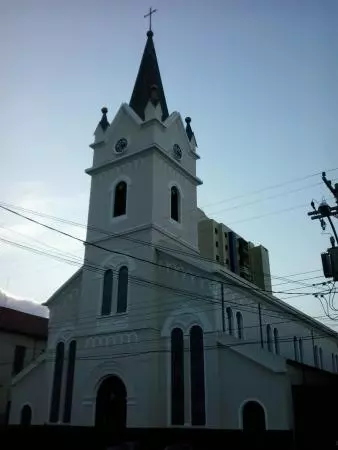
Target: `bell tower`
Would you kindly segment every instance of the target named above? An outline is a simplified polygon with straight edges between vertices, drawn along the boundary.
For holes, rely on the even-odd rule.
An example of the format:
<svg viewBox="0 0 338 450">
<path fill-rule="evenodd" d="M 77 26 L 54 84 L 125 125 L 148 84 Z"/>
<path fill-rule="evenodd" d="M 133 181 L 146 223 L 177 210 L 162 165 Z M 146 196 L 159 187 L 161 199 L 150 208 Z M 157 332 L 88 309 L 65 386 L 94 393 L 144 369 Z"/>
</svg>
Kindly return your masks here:
<svg viewBox="0 0 338 450">
<path fill-rule="evenodd" d="M 142 239 L 146 239 L 154 243 L 163 241 L 186 247 L 195 252 L 198 248 L 197 229 L 197 186 L 202 183 L 196 176 L 196 162 L 199 157 L 196 152 L 196 140 L 191 128 L 191 119 L 186 117 L 186 127 L 178 112 L 169 113 L 153 40 L 154 32 L 150 29 L 147 33 L 147 38 L 139 69 L 129 104 L 123 103 L 112 122 L 108 122 L 108 108 L 102 108 L 102 117 L 94 133 L 95 139 L 91 147 L 94 153 L 92 167 L 85 171 L 92 177 L 88 222 L 87 240 L 94 240 L 100 237 L 95 229 L 102 229 L 115 235 L 132 235 L 136 237 L 142 232 Z"/>
</svg>

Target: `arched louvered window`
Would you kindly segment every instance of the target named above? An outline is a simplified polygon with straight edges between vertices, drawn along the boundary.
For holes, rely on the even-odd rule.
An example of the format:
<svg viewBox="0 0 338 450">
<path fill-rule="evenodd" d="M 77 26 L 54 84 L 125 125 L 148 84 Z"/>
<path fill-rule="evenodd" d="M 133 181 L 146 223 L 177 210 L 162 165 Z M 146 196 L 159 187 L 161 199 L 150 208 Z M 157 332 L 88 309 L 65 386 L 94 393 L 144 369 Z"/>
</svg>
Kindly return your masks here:
<svg viewBox="0 0 338 450">
<path fill-rule="evenodd" d="M 299 353 L 298 340 L 296 336 L 294 336 L 293 339 L 294 353 L 294 357 L 295 361 L 299 361 Z"/>
<path fill-rule="evenodd" d="M 279 340 L 279 336 L 278 329 L 276 328 L 274 328 L 274 349 L 276 354 L 278 354 L 280 353 Z"/>
<path fill-rule="evenodd" d="M 61 389 L 62 383 L 62 378 L 64 359 L 64 342 L 59 342 L 56 347 L 55 361 L 54 366 L 54 372 L 53 379 L 52 392 L 50 412 L 50 419 L 49 417 L 50 422 L 54 423 L 59 420 L 60 404 Z"/>
<path fill-rule="evenodd" d="M 109 269 L 105 271 L 103 279 L 103 292 L 102 296 L 101 315 L 108 315 L 111 313 L 112 301 L 113 279 L 113 270 Z"/>
<path fill-rule="evenodd" d="M 266 328 L 267 342 L 267 347 L 269 352 L 271 352 L 273 351 L 272 344 L 272 333 L 271 326 L 268 324 Z"/>
<path fill-rule="evenodd" d="M 172 425 L 184 425 L 184 342 L 183 331 L 179 328 L 172 329 L 171 338 L 171 421 Z"/>
<path fill-rule="evenodd" d="M 120 268 L 118 278 L 118 284 L 117 305 L 117 313 L 121 313 L 126 312 L 127 308 L 128 292 L 128 266 L 124 266 Z"/>
<path fill-rule="evenodd" d="M 228 333 L 231 335 L 233 335 L 233 313 L 231 307 L 227 307 L 226 310 L 227 315 L 228 329 Z"/>
<path fill-rule="evenodd" d="M 237 329 L 237 336 L 239 339 L 243 339 L 243 318 L 241 313 L 239 312 L 236 313 Z"/>
<path fill-rule="evenodd" d="M 195 325 L 190 329 L 190 353 L 191 385 L 191 425 L 205 425 L 206 421 L 205 410 L 205 386 L 204 363 L 204 354 L 203 331 L 200 326 Z"/>
<path fill-rule="evenodd" d="M 65 401 L 64 406 L 63 423 L 71 423 L 72 400 L 73 396 L 74 374 L 75 370 L 76 352 L 76 341 L 72 340 L 69 346 L 68 357 L 67 376 L 66 380 Z"/>
<path fill-rule="evenodd" d="M 20 420 L 20 425 L 31 425 L 32 417 L 32 411 L 30 406 L 26 404 L 27 405 L 24 405 L 21 411 Z"/>
<path fill-rule="evenodd" d="M 113 216 L 116 217 L 121 216 L 126 214 L 127 194 L 127 186 L 126 182 L 122 181 L 116 185 L 114 196 L 114 205 Z"/>
<path fill-rule="evenodd" d="M 172 185 L 171 190 L 171 219 L 176 220 L 174 221 L 180 222 L 180 193 L 177 187 Z"/>
<path fill-rule="evenodd" d="M 301 338 L 300 337 L 298 342 L 299 346 L 299 354 L 300 362 L 303 363 L 303 342 Z"/>
</svg>

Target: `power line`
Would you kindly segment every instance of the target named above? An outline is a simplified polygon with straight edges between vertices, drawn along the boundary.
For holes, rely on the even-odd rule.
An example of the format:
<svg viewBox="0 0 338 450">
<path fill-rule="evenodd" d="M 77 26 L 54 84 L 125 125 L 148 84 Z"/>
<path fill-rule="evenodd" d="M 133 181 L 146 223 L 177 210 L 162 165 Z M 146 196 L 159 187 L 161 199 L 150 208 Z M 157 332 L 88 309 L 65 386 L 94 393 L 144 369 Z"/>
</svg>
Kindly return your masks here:
<svg viewBox="0 0 338 450">
<path fill-rule="evenodd" d="M 81 356 L 77 355 L 75 360 L 99 360 L 116 359 L 126 357 L 132 357 L 139 356 L 151 353 L 170 353 L 171 349 L 158 348 L 154 350 L 150 350 L 138 351 L 119 353 L 112 355 L 110 347 L 105 345 L 100 346 L 98 344 L 96 347 L 109 347 L 109 354 L 105 355 L 92 355 L 94 356 L 85 355 Z M 213 350 L 221 348 L 230 348 L 248 345 L 260 345 L 262 340 L 238 340 L 239 342 L 224 344 L 220 347 L 217 345 L 205 345 L 203 350 Z M 114 347 L 119 346 L 123 346 L 130 345 L 128 346 L 136 345 L 147 342 L 155 344 L 159 344 L 164 341 L 154 338 L 149 339 L 145 339 L 135 342 L 127 343 L 123 342 L 114 344 Z M 278 343 L 282 344 L 285 343 L 293 342 L 294 336 L 290 335 L 283 338 L 278 338 Z M 298 339 L 302 339 L 303 342 L 314 339 L 311 335 L 303 335 L 301 336 L 297 336 Z M 45 353 L 48 357 L 47 361 L 53 361 L 55 352 L 54 350 L 50 356 L 49 355 L 51 352 L 47 350 Z M 313 337 L 316 340 L 326 338 L 326 335 L 318 335 Z M 263 340 L 264 344 L 272 343 L 274 342 L 267 339 Z M 283 355 L 272 351 L 266 350 L 270 353 L 279 355 L 279 356 L 283 357 Z M 213 334 L 216 332 L 204 332 L 204 335 Z M 184 352 L 190 352 L 190 349 L 185 348 Z M 1 362 L 0 365 L 8 364 L 5 362 Z M 74 336 L 75 339 L 82 336 Z M 83 350 L 88 350 L 88 348 L 84 348 Z"/>
<path fill-rule="evenodd" d="M 246 198 L 250 196 L 258 194 L 267 190 L 275 189 L 290 184 L 300 181 L 315 177 L 321 174 L 323 172 L 315 172 L 317 173 L 310 174 L 303 177 L 295 178 L 291 180 L 273 185 L 267 186 L 254 191 L 249 192 L 245 192 L 247 193 L 236 196 L 227 198 L 220 201 L 215 202 L 207 204 L 200 208 L 204 208 L 215 205 L 242 198 Z M 331 169 L 325 171 L 327 172 L 332 172 L 338 170 L 338 167 Z"/>
<path fill-rule="evenodd" d="M 212 278 L 199 275 L 185 271 L 175 268 L 166 266 L 137 256 L 128 254 L 118 251 L 112 250 L 95 243 L 84 240 L 61 230 L 55 228 L 31 218 L 28 217 L 18 212 L 4 206 L 0 204 L 0 208 L 20 217 L 25 219 L 31 222 L 39 225 L 45 228 L 63 235 L 82 243 L 86 245 L 94 247 L 109 253 L 121 255 L 130 258 L 158 267 L 171 270 L 179 273 L 183 273 L 194 277 L 214 282 L 220 281 Z M 238 287 L 252 291 L 264 292 L 269 293 L 284 293 L 284 291 L 274 291 L 266 290 L 258 288 L 246 286 L 244 284 L 239 286 L 232 283 L 222 281 L 223 284 Z M 306 294 L 311 295 L 314 293 L 310 292 L 311 293 L 303 293 Z M 175 248 L 171 250 L 175 253 Z M 202 268 L 198 268 L 199 270 L 203 270 Z M 290 296 L 293 292 L 289 292 Z M 195 255 L 191 255 L 192 258 Z M 298 291 L 296 294 L 299 295 Z M 240 283 L 240 280 L 237 281 Z"/>
<path fill-rule="evenodd" d="M 203 295 L 199 295 L 194 292 L 175 288 L 148 280 L 130 276 L 131 282 L 144 286 L 151 287 L 156 286 L 168 290 L 177 294 L 185 296 L 193 300 L 197 301 L 197 300 L 210 303 L 216 305 L 221 306 L 221 302 L 220 298 Z M 253 302 L 246 304 L 237 303 L 240 299 L 246 299 L 246 297 L 237 297 L 236 301 L 226 300 L 226 303 L 235 305 L 237 309 L 257 315 L 258 314 L 257 305 L 253 304 Z M 103 273 L 104 269 L 101 267 L 92 265 L 84 264 L 86 270 Z M 279 318 L 279 315 L 268 314 L 266 311 L 270 311 L 276 314 L 279 314 L 275 311 L 266 307 L 263 310 L 265 316 Z M 11 241 L 7 241 L 21 248 L 30 249 L 36 252 L 36 250 Z M 80 265 L 80 263 L 73 260 L 70 261 L 65 259 L 66 262 L 74 263 Z M 142 311 L 144 312 L 146 306 L 142 304 Z M 298 322 L 294 318 L 289 322 Z M 291 317 L 292 315 L 285 312 L 283 313 Z M 54 256 L 45 252 L 44 252 L 48 256 Z M 60 259 L 59 255 L 55 256 Z M 217 310 L 216 308 L 212 308 L 213 310 Z M 303 322 L 303 320 L 299 320 L 299 322 Z M 173 308 L 169 308 L 170 311 Z M 87 315 L 91 317 L 93 315 Z M 147 316 L 149 319 L 149 314 Z"/>
<path fill-rule="evenodd" d="M 72 225 L 80 227 L 87 228 L 92 231 L 97 231 L 104 234 L 108 237 L 119 237 L 119 239 L 123 239 L 129 241 L 152 247 L 152 248 L 165 250 L 170 251 L 174 250 L 170 247 L 166 247 L 160 244 L 156 244 L 156 245 L 146 241 L 128 236 L 122 236 L 103 229 L 91 226 L 86 227 L 86 225 L 80 223 L 57 217 L 49 215 L 36 211 L 30 210 L 6 203 L 1 202 L 0 205 L 10 209 L 16 209 L 30 213 L 41 217 L 45 217 L 53 220 Z M 216 264 L 214 260 L 209 258 L 193 254 L 194 259 L 198 259 Z M 175 249 L 175 253 L 185 255 L 191 257 L 193 253 L 179 249 Z M 274 278 L 283 280 L 287 280 L 288 278 L 280 276 L 270 275 L 272 274 L 262 273 L 265 275 Z M 295 275 L 310 273 L 315 271 L 306 271 Z M 227 275 L 232 276 L 231 273 Z M 309 284 L 308 287 L 312 287 Z"/>
</svg>

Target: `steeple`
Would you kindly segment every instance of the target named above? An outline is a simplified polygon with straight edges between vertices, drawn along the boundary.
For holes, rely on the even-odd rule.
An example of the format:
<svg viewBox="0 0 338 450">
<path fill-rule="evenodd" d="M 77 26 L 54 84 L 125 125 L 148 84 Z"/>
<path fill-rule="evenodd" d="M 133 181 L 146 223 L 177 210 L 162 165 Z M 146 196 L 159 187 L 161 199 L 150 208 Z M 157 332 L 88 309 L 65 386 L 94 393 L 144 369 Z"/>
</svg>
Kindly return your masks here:
<svg viewBox="0 0 338 450">
<path fill-rule="evenodd" d="M 149 100 L 155 106 L 160 105 L 162 113 L 162 121 L 164 121 L 169 115 L 158 64 L 153 39 L 153 33 L 150 29 L 147 33 L 147 40 L 136 80 L 129 105 L 138 115 L 143 120 L 145 120 L 145 110 Z"/>
</svg>

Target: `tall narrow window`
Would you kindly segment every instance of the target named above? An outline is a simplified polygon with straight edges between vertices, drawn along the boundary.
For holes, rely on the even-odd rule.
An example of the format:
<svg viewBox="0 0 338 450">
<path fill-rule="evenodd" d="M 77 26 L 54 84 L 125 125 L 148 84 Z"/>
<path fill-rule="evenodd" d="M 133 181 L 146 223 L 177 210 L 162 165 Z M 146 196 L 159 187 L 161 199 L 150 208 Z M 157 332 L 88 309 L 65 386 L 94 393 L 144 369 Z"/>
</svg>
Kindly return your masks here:
<svg viewBox="0 0 338 450">
<path fill-rule="evenodd" d="M 121 313 L 126 312 L 127 308 L 128 288 L 128 269 L 126 266 L 122 266 L 119 271 L 118 284 L 117 307 L 117 313 Z"/>
<path fill-rule="evenodd" d="M 72 340 L 69 346 L 68 359 L 67 375 L 66 384 L 65 399 L 63 419 L 63 423 L 70 423 L 71 419 L 72 403 L 73 392 L 74 376 L 75 369 L 76 351 L 76 341 Z"/>
<path fill-rule="evenodd" d="M 319 353 L 319 366 L 322 370 L 324 366 L 323 365 L 323 352 L 321 347 L 320 346 L 318 351 Z"/>
<path fill-rule="evenodd" d="M 298 342 L 299 344 L 299 354 L 300 362 L 303 363 L 303 342 L 301 338 L 300 337 Z"/>
<path fill-rule="evenodd" d="M 18 344 L 15 348 L 13 364 L 12 370 L 12 374 L 15 375 L 19 373 L 23 368 L 24 366 L 24 362 L 26 351 L 26 347 L 19 345 Z"/>
<path fill-rule="evenodd" d="M 273 351 L 272 346 L 272 333 L 271 326 L 268 324 L 266 328 L 267 340 L 267 347 L 269 352 L 271 352 Z"/>
<path fill-rule="evenodd" d="M 105 271 L 103 281 L 103 293 L 102 298 L 101 315 L 109 315 L 111 312 L 112 299 L 113 279 L 113 270 L 109 269 Z"/>
<path fill-rule="evenodd" d="M 299 361 L 299 354 L 298 341 L 296 336 L 295 335 L 293 339 L 294 353 L 294 357 L 295 361 Z"/>
<path fill-rule="evenodd" d="M 333 352 L 332 354 L 332 371 L 335 372 L 336 372 L 335 356 Z"/>
<path fill-rule="evenodd" d="M 203 332 L 200 326 L 193 326 L 190 331 L 190 357 L 191 379 L 191 425 L 205 425 L 206 420 L 205 411 L 205 391 L 204 368 L 204 355 Z"/>
<path fill-rule="evenodd" d="M 183 333 L 181 329 L 175 328 L 171 334 L 171 421 L 172 425 L 184 425 L 184 346 Z"/>
<path fill-rule="evenodd" d="M 62 380 L 62 376 L 64 359 L 64 343 L 60 341 L 57 345 L 56 350 L 53 379 L 52 392 L 51 404 L 50 413 L 50 419 L 49 417 L 50 422 L 54 423 L 59 420 L 60 400 Z"/>
<path fill-rule="evenodd" d="M 314 351 L 314 363 L 315 367 L 318 367 L 319 362 L 318 361 L 318 348 L 315 344 L 313 351 Z"/>
<path fill-rule="evenodd" d="M 21 411 L 20 420 L 20 425 L 31 425 L 32 415 L 32 411 L 30 406 L 28 405 L 24 405 Z"/>
<path fill-rule="evenodd" d="M 226 309 L 228 325 L 228 332 L 231 336 L 233 333 L 233 313 L 231 307 L 227 307 Z"/>
<path fill-rule="evenodd" d="M 336 370 L 338 373 L 338 355 L 335 356 L 336 364 Z"/>
<path fill-rule="evenodd" d="M 242 314 L 239 312 L 236 313 L 237 329 L 237 335 L 239 339 L 243 339 L 243 321 Z"/>
<path fill-rule="evenodd" d="M 279 340 L 279 336 L 278 329 L 276 328 L 274 328 L 274 345 L 275 353 L 278 354 L 280 353 Z"/>
<path fill-rule="evenodd" d="M 116 217 L 121 216 L 126 214 L 127 192 L 127 185 L 124 181 L 120 181 L 117 185 L 115 189 L 114 202 L 114 210 L 113 214 L 115 218 Z"/>
<path fill-rule="evenodd" d="M 171 219 L 172 219 L 178 222 L 180 221 L 180 194 L 178 188 L 174 185 L 171 189 Z"/>
</svg>

